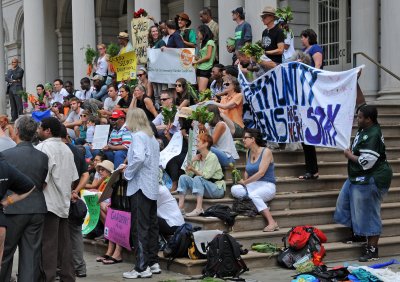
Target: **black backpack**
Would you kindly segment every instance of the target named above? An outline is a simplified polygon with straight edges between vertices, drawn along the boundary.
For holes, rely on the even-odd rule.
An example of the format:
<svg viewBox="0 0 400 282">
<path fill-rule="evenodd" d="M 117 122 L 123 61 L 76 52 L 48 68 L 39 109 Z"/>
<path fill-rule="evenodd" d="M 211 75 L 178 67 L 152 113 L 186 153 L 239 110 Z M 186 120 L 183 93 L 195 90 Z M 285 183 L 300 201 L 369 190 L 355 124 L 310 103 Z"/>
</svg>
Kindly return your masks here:
<svg viewBox="0 0 400 282">
<path fill-rule="evenodd" d="M 224 233 L 216 236 L 208 245 L 207 250 L 207 263 L 203 270 L 203 277 L 215 277 L 219 278 L 232 277 L 237 279 L 243 273 L 249 270 L 244 262 L 241 257 L 242 254 L 246 254 L 248 252 L 246 249 L 242 251 L 241 245 L 232 237 L 228 234 Z"/>
<path fill-rule="evenodd" d="M 169 258 L 167 265 L 167 270 L 174 259 L 177 258 L 188 257 L 188 250 L 191 245 L 192 241 L 192 234 L 194 230 L 191 224 L 185 223 L 177 228 L 172 237 L 168 241 L 163 251 L 164 257 Z"/>
<path fill-rule="evenodd" d="M 236 213 L 240 215 L 251 217 L 253 217 L 259 214 L 258 211 L 253 202 L 252 199 L 247 196 L 244 197 L 235 199 L 232 206 L 232 210 Z"/>
<path fill-rule="evenodd" d="M 209 217 L 216 217 L 222 220 L 227 226 L 231 227 L 233 226 L 235 222 L 235 218 L 238 214 L 232 211 L 230 207 L 226 205 L 217 204 L 212 206 L 205 210 L 202 216 Z"/>
</svg>

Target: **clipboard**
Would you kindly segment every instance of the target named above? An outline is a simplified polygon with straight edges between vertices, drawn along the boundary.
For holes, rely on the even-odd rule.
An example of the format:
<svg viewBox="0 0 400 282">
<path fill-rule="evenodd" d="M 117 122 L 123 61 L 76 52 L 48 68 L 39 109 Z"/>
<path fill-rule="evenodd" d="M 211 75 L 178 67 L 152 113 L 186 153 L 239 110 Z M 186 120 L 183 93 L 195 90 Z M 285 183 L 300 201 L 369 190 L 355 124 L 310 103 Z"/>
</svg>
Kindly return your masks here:
<svg viewBox="0 0 400 282">
<path fill-rule="evenodd" d="M 118 181 L 120 176 L 122 172 L 121 170 L 115 170 L 112 174 L 107 184 L 98 201 L 99 204 L 107 199 L 111 198 L 112 193 L 113 189 L 112 187 L 114 183 Z"/>
</svg>

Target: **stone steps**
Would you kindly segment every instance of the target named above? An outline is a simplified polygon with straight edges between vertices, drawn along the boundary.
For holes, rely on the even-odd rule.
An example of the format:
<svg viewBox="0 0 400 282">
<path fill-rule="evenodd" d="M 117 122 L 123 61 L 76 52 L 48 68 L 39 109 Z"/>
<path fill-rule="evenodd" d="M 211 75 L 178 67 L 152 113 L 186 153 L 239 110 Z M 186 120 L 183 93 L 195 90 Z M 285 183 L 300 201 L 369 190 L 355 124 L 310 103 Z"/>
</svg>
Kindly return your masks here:
<svg viewBox="0 0 400 282">
<path fill-rule="evenodd" d="M 323 224 L 330 224 L 334 223 L 333 218 L 335 207 L 329 207 L 317 208 L 311 207 L 313 208 L 304 208 L 302 209 L 271 211 L 274 218 L 278 223 L 280 227 L 290 227 L 298 225 L 311 225 L 315 226 Z M 264 218 L 260 215 L 254 216 L 256 217 L 238 216 L 237 217 L 234 225 L 231 230 L 237 232 L 244 231 L 262 230 L 266 224 Z M 186 216 L 185 221 L 190 223 L 195 226 L 199 226 L 204 230 L 208 230 L 217 229 L 226 231 L 230 231 L 229 229 L 222 221 L 215 217 L 205 217 L 199 216 L 187 218 Z M 400 211 L 400 203 L 397 202 L 393 203 L 382 203 L 381 214 L 382 219 L 393 219 L 398 218 Z"/>
</svg>

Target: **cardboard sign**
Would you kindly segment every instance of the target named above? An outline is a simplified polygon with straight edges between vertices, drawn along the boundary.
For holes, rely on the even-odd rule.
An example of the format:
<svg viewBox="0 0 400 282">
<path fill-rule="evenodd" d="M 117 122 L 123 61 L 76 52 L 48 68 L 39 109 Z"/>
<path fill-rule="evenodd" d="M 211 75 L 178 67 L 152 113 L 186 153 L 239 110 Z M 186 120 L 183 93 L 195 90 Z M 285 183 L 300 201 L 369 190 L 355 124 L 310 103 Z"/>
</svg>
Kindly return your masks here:
<svg viewBox="0 0 400 282">
<path fill-rule="evenodd" d="M 109 240 L 127 249 L 127 250 L 131 250 L 130 241 L 131 216 L 130 212 L 121 211 L 112 209 L 113 208 L 108 208 L 107 213 L 106 221 L 105 222 L 104 237 Z"/>
<path fill-rule="evenodd" d="M 119 55 L 115 56 L 111 58 L 110 57 L 110 62 L 113 66 L 117 75 L 117 81 L 123 81 L 136 78 L 137 58 L 137 57 L 134 51 L 132 51 Z"/>
<path fill-rule="evenodd" d="M 145 64 L 147 61 L 148 36 L 148 34 L 151 24 L 151 20 L 146 17 L 139 17 L 141 18 L 136 18 L 132 19 L 131 24 L 132 42 L 133 48 L 136 54 L 138 62 L 141 64 Z"/>
</svg>

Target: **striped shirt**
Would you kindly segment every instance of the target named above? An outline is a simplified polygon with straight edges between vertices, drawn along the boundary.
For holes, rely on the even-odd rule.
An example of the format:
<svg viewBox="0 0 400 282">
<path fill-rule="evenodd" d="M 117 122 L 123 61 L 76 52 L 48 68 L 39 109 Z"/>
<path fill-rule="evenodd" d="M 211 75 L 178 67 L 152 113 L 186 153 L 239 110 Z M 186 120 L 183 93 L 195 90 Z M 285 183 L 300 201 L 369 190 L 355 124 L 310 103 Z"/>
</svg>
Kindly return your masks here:
<svg viewBox="0 0 400 282">
<path fill-rule="evenodd" d="M 132 141 L 132 136 L 130 131 L 123 125 L 119 130 L 115 129 L 113 129 L 110 135 L 108 144 L 111 145 L 115 146 L 118 145 L 123 145 L 128 149 Z"/>
</svg>

